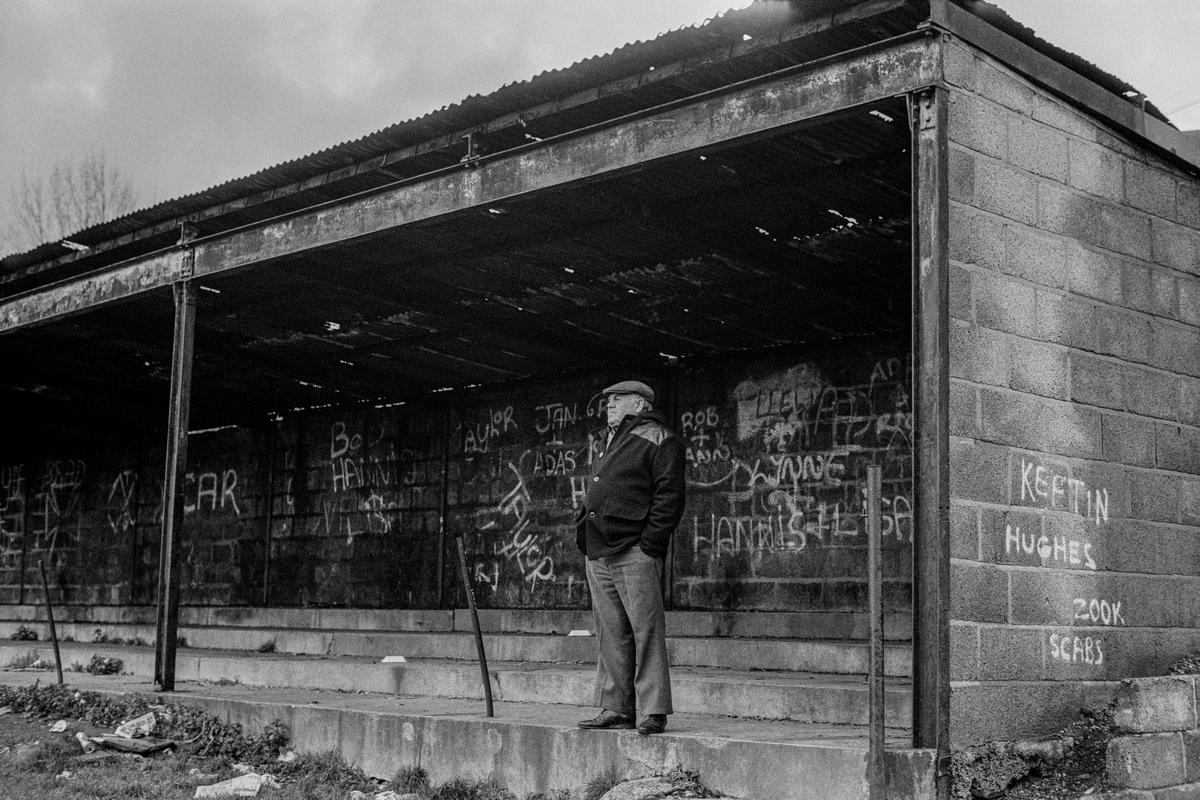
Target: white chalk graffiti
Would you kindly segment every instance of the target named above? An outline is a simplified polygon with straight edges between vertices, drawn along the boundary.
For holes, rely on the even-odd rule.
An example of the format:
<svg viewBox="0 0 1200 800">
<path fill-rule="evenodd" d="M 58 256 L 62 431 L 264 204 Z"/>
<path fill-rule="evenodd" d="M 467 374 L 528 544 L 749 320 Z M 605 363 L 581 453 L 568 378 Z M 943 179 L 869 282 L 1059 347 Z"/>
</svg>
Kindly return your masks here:
<svg viewBox="0 0 1200 800">
<path fill-rule="evenodd" d="M 81 491 L 87 472 L 86 463 L 81 459 L 49 460 L 31 498 L 31 522 L 35 548 L 48 550 L 51 555 L 60 547 L 71 546 L 78 541 L 81 525 Z"/>
<path fill-rule="evenodd" d="M 347 546 L 361 533 L 391 533 L 394 518 L 388 513 L 400 506 L 394 491 L 398 483 L 395 444 L 388 438 L 389 430 L 385 424 L 376 425 L 365 445 L 361 434 L 348 432 L 346 421 L 337 420 L 330 426 L 329 459 L 329 486 L 335 499 L 322 501 L 322 514 L 320 520 L 324 535 L 344 534 Z"/>
<path fill-rule="evenodd" d="M 1086 481 L 1072 476 L 1067 469 L 1043 465 L 1034 459 L 1021 457 L 1015 478 L 1019 487 L 1014 502 L 1024 506 L 1034 506 L 1042 512 L 1054 512 L 1082 516 L 1097 529 L 1109 524 L 1110 494 L 1108 488 L 1089 486 Z M 1036 555 L 1042 568 L 1085 568 L 1092 571 L 1099 569 L 1092 542 L 1086 534 L 1050 535 L 1036 531 L 1023 531 L 1020 525 L 1007 524 L 1004 533 L 1004 555 Z M 1080 635 L 1054 632 L 1048 636 L 1048 658 L 1052 661 L 1092 668 L 1104 666 L 1106 660 L 1104 639 L 1098 635 Z M 1076 597 L 1071 600 L 1070 618 L 1072 626 L 1124 626 L 1123 601 L 1109 598 Z"/>
<path fill-rule="evenodd" d="M 15 565 L 15 557 L 19 554 L 24 528 L 25 504 L 25 487 L 24 464 L 0 466 L 0 565 L 10 567 Z"/>
<path fill-rule="evenodd" d="M 1097 565 L 1092 553 L 1092 543 L 1084 539 L 1077 539 L 1065 536 L 1050 536 L 1033 532 L 1023 533 L 1020 526 L 1005 525 L 1005 554 L 1023 553 L 1027 555 L 1035 554 L 1042 560 L 1042 566 L 1084 566 L 1090 570 L 1097 570 Z"/>
<path fill-rule="evenodd" d="M 1081 515 L 1093 521 L 1096 526 L 1109 523 L 1109 489 L 1089 487 L 1084 480 L 1073 478 L 1066 473 L 1044 466 L 1033 460 L 1021 458 L 1020 463 L 1020 504 L 1037 506 L 1051 510 L 1059 510 Z"/>
<path fill-rule="evenodd" d="M 912 542 L 911 479 L 907 478 L 912 425 L 904 362 L 896 357 L 877 362 L 865 383 L 846 386 L 828 385 L 816 369 L 803 363 L 759 379 L 744 379 L 735 389 L 737 451 L 722 439 L 721 414 L 715 406 L 696 408 L 681 415 L 680 432 L 686 442 L 687 480 L 695 494 L 713 493 L 717 506 L 727 503 L 729 508 L 690 517 L 692 552 L 711 559 L 728 554 L 800 550 L 816 545 L 831 546 L 864 533 L 865 489 L 860 485 L 865 464 L 882 462 L 891 478 L 884 488 L 882 534 L 899 542 Z"/>
<path fill-rule="evenodd" d="M 500 409 L 488 409 L 482 421 L 473 423 L 462 422 L 457 428 L 461 441 L 461 449 L 463 453 L 486 453 L 490 451 L 495 440 L 510 430 L 515 430 L 518 426 L 513 417 L 514 410 L 511 405 Z"/>
<path fill-rule="evenodd" d="M 505 530 L 503 541 L 494 543 L 493 552 L 497 559 L 497 564 L 491 572 L 494 578 L 490 583 L 494 592 L 499 586 L 499 563 L 501 559 L 514 566 L 531 590 L 535 590 L 539 581 L 553 582 L 555 578 L 554 561 L 551 555 L 545 553 L 536 536 L 527 530 L 530 525 L 531 496 L 522 475 L 515 464 L 509 463 L 508 467 L 517 482 L 496 507 L 501 520 L 494 519 L 481 526 L 480 532 L 498 529 Z M 486 574 L 486 566 L 482 572 L 477 565 L 476 575 Z M 500 521 L 506 521 L 508 526 L 502 526 Z"/>
<path fill-rule="evenodd" d="M 578 419 L 577 403 L 573 403 L 569 405 L 561 402 L 553 402 L 535 406 L 535 430 L 542 435 L 551 431 L 559 432 L 574 425 Z"/>
<path fill-rule="evenodd" d="M 231 510 L 235 515 L 240 516 L 241 512 L 236 495 L 238 483 L 238 474 L 236 469 L 228 468 L 218 472 L 187 472 L 184 478 L 184 514 L 192 514 L 198 512 L 214 512 Z"/>
<path fill-rule="evenodd" d="M 107 519 L 113 533 L 120 534 L 125 533 L 132 529 L 135 523 L 132 512 L 132 506 L 137 484 L 137 473 L 129 469 L 118 472 L 110 487 L 107 498 L 108 508 L 106 512 Z"/>
</svg>

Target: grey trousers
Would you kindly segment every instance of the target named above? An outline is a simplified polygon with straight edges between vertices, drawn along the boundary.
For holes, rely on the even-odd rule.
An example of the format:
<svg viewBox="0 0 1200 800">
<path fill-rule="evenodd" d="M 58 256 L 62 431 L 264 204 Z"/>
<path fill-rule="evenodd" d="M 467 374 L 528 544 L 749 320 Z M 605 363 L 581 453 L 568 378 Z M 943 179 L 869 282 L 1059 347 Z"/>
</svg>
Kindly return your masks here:
<svg viewBox="0 0 1200 800">
<path fill-rule="evenodd" d="M 594 623 L 599 649 L 594 706 L 611 711 L 639 715 L 672 713 L 671 690 L 665 636 L 665 616 L 662 599 L 662 560 L 645 554 L 639 547 L 635 546 L 625 552 L 586 561 L 586 571 L 592 599 Z"/>
</svg>

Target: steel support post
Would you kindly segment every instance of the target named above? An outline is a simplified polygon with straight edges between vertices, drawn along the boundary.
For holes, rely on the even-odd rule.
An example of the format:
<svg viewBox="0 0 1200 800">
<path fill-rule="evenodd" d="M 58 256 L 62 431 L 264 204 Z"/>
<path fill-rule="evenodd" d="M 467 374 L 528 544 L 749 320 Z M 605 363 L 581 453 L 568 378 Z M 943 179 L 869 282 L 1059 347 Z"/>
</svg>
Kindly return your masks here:
<svg viewBox="0 0 1200 800">
<path fill-rule="evenodd" d="M 866 512 L 869 637 L 868 684 L 869 703 L 868 780 L 868 800 L 886 800 L 885 735 L 885 697 L 884 684 L 885 662 L 883 606 L 882 602 L 883 586 L 882 551 L 882 468 L 878 465 L 869 465 L 867 471 Z"/>
<path fill-rule="evenodd" d="M 158 578 L 155 659 L 155 685 L 159 691 L 172 691 L 174 687 L 178 623 L 179 577 L 178 554 L 183 515 L 182 481 L 186 467 L 197 287 L 193 280 L 182 280 L 173 285 L 175 320 L 173 341 L 169 411 L 162 502 L 163 515 Z"/>
<path fill-rule="evenodd" d="M 949 797 L 949 672 L 949 493 L 948 476 L 949 442 L 948 404 L 949 398 L 949 272 L 948 255 L 949 235 L 947 91 L 939 86 L 910 94 L 913 166 L 913 281 L 914 424 L 915 438 L 914 467 L 915 502 L 913 548 L 913 746 L 936 749 L 937 797 L 942 800 Z"/>
</svg>

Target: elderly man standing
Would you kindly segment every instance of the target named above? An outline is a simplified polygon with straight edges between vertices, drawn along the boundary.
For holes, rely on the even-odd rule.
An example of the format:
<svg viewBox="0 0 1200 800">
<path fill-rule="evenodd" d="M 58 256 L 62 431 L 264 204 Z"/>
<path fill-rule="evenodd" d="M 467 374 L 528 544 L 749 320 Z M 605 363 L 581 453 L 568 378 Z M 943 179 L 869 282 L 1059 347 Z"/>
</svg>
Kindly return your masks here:
<svg viewBox="0 0 1200 800">
<path fill-rule="evenodd" d="M 601 451 L 590 467 L 585 498 L 576 517 L 577 544 L 584 554 L 599 650 L 595 704 L 602 709 L 596 717 L 578 723 L 581 728 L 634 728 L 635 724 L 640 734 L 662 733 L 672 708 L 662 596 L 664 560 L 670 539 L 683 513 L 685 491 L 683 446 L 660 412 L 653 410 L 654 392 L 647 384 L 629 379 L 604 389 L 608 426 Z"/>
</svg>

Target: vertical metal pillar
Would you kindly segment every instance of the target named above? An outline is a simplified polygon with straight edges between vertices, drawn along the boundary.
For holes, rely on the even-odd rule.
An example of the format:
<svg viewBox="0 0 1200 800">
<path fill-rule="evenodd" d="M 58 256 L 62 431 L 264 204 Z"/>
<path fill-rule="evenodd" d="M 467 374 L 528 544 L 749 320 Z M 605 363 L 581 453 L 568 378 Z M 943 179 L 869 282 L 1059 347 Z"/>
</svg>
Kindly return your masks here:
<svg viewBox="0 0 1200 800">
<path fill-rule="evenodd" d="M 870 464 L 867 468 L 866 518 L 869 643 L 868 679 L 869 703 L 868 783 L 869 800 L 885 800 L 886 783 L 885 762 L 885 706 L 884 681 L 885 665 L 882 597 L 883 583 L 882 556 L 882 467 Z"/>
<path fill-rule="evenodd" d="M 264 608 L 269 606 L 270 595 L 272 531 L 275 518 L 274 508 L 276 500 L 275 482 L 276 478 L 276 463 L 278 447 L 280 423 L 276 421 L 272 423 L 268 444 L 268 463 L 266 483 L 267 490 L 265 522 L 265 529 L 263 537 L 263 561 L 261 603 Z"/>
<path fill-rule="evenodd" d="M 668 405 L 667 405 L 669 425 L 679 436 L 680 403 L 679 392 L 681 367 L 678 358 L 669 361 Z M 668 551 L 664 560 L 663 581 L 664 608 L 668 611 L 674 611 L 674 584 L 675 572 L 674 561 L 677 554 L 677 549 L 674 545 L 675 535 L 668 542 Z"/>
<path fill-rule="evenodd" d="M 445 556 L 447 544 L 446 537 L 448 508 L 449 452 L 451 434 L 450 430 L 451 408 L 449 402 L 442 414 L 441 449 L 439 508 L 439 523 L 437 539 L 436 578 L 437 608 L 443 609 L 450 605 L 446 596 L 447 590 L 445 578 Z"/>
<path fill-rule="evenodd" d="M 913 167 L 913 308 L 915 472 L 915 502 L 913 548 L 913 746 L 936 749 L 937 796 L 949 798 L 950 667 L 949 662 L 949 583 L 950 577 L 948 465 L 949 455 L 949 276 L 949 234 L 947 90 L 935 86 L 910 95 Z"/>
<path fill-rule="evenodd" d="M 28 469 L 32 464 L 28 448 L 26 448 L 22 461 L 23 484 L 22 489 L 22 514 L 21 551 L 20 555 L 18 604 L 24 605 L 26 597 L 26 579 L 27 557 L 32 543 L 30 522 L 31 512 L 30 507 L 32 472 Z"/>
<path fill-rule="evenodd" d="M 184 278 L 173 285 L 175 321 L 173 339 L 169 411 L 163 486 L 163 515 L 158 578 L 155 656 L 155 686 L 160 691 L 172 691 L 174 687 L 178 623 L 179 575 L 178 554 L 183 515 L 182 479 L 186 467 L 197 287 L 191 277 L 192 251 L 188 250 L 183 257 Z"/>
</svg>

